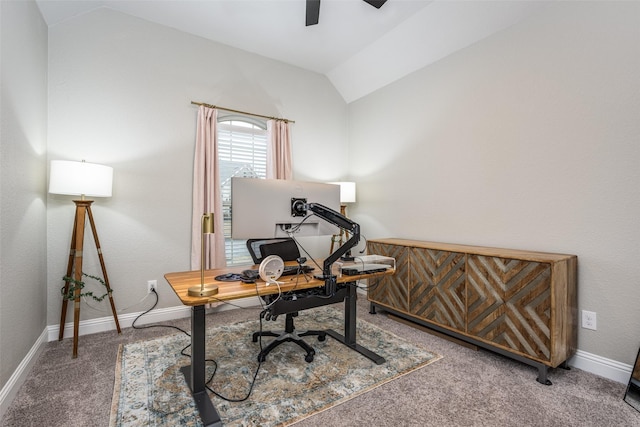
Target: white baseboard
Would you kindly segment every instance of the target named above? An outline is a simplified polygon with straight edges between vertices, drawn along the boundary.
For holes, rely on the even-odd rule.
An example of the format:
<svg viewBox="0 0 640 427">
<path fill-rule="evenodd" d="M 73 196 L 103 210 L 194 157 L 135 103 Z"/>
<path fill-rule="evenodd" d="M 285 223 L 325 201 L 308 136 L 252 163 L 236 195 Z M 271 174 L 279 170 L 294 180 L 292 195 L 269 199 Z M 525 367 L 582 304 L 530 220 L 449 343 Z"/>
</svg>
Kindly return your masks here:
<svg viewBox="0 0 640 427">
<path fill-rule="evenodd" d="M 610 359 L 606 358 L 580 350 L 577 350 L 575 355 L 568 361 L 569 365 L 605 378 L 607 378 L 620 383 L 627 384 L 631 376 L 632 369 L 632 365 L 626 364 Z"/>
<path fill-rule="evenodd" d="M 161 322 L 190 316 L 191 308 L 187 306 L 179 306 L 157 309 L 151 311 L 140 318 L 137 323 L 139 325 Z M 116 326 L 112 315 L 104 317 L 79 322 L 79 336 L 96 333 L 115 330 Z M 244 308 L 253 307 L 259 305 L 257 298 L 245 298 L 234 302 L 233 304 L 220 303 L 207 309 L 207 312 L 219 312 L 239 308 Z M 118 321 L 121 328 L 131 327 L 136 318 L 144 312 L 138 312 L 128 314 L 118 315 Z M 51 325 L 47 327 L 48 333 L 48 341 L 53 341 L 58 339 L 59 331 L 59 325 Z M 67 322 L 64 327 L 64 337 L 67 338 L 73 337 L 73 322 Z"/>
<path fill-rule="evenodd" d="M 41 354 L 47 342 L 57 340 L 59 333 L 59 325 L 49 325 L 43 331 L 7 382 L 0 391 L 0 420 L 13 400 L 20 387 L 24 382 L 33 365 Z M 161 322 L 190 316 L 191 310 L 189 306 L 179 306 L 152 310 L 140 318 L 136 324 L 140 325 Z M 114 330 L 117 329 L 112 315 L 100 318 L 80 321 L 79 326 L 79 335 L 85 335 Z M 206 312 L 220 312 L 237 308 L 248 308 L 258 306 L 259 302 L 257 298 L 246 298 L 230 304 L 221 304 L 208 308 Z M 121 328 L 130 327 L 134 321 L 142 312 L 118 315 L 118 321 Z M 73 321 L 64 325 L 64 335 L 65 339 L 73 338 Z"/>
<path fill-rule="evenodd" d="M 190 308 L 186 306 L 178 306 L 176 307 L 164 308 L 151 311 L 139 319 L 138 324 L 143 324 L 159 322 L 186 317 L 190 316 Z M 115 330 L 116 326 L 113 316 L 108 316 L 99 318 L 87 320 L 83 320 L 79 322 L 79 336 Z M 144 312 L 124 314 L 118 315 L 118 321 L 121 328 L 130 327 L 135 319 Z M 59 335 L 59 325 L 50 325 L 48 328 L 48 340 L 51 341 L 57 340 Z M 64 327 L 64 339 L 73 337 L 73 322 L 67 322 Z"/>
<path fill-rule="evenodd" d="M 0 391 L 0 419 L 2 419 L 22 384 L 23 384 L 33 365 L 42 352 L 47 341 L 47 329 L 46 327 L 37 339 L 25 357 L 13 373 L 9 379 Z"/>
<path fill-rule="evenodd" d="M 599 376 L 627 385 L 630 379 L 633 366 L 610 359 L 586 352 L 581 350 L 577 350 L 575 355 L 568 360 L 568 365 Z M 367 296 L 366 290 L 358 289 L 358 293 Z"/>
<path fill-rule="evenodd" d="M 41 353 L 46 342 L 58 339 L 59 325 L 51 325 L 45 328 L 23 360 L 0 392 L 0 419 L 1 419 L 38 357 Z M 582 351 L 577 349 L 576 355 L 568 361 L 569 365 L 593 374 L 624 384 L 628 383 L 633 366 Z M 139 324 L 154 323 L 187 317 L 190 315 L 190 307 L 178 306 L 153 310 L 140 318 Z M 112 316 L 79 322 L 79 335 L 83 335 L 106 331 L 115 330 L 115 323 Z M 219 312 L 241 307 L 256 307 L 259 303 L 257 299 L 248 298 L 242 300 L 238 300 L 234 305 L 222 304 L 209 309 L 210 312 Z M 130 327 L 133 322 L 142 312 L 119 315 L 119 322 L 121 327 Z M 73 323 L 66 323 L 64 332 L 66 338 L 73 337 Z"/>
<path fill-rule="evenodd" d="M 594 374 L 620 383 L 627 384 L 631 376 L 632 366 L 610 359 L 586 352 L 578 349 L 576 353 L 568 362 L 569 365 Z M 191 308 L 184 306 L 173 307 L 154 310 L 140 318 L 139 324 L 155 323 L 180 318 L 189 317 Z M 79 335 L 115 330 L 115 323 L 112 316 L 80 322 Z M 258 298 L 248 298 L 235 301 L 233 305 L 227 304 L 221 304 L 208 310 L 208 312 L 224 311 L 240 307 L 251 307 L 259 305 Z M 130 327 L 133 322 L 141 313 L 133 313 L 119 316 L 120 327 Z M 57 339 L 59 327 L 57 325 L 48 327 L 50 341 Z M 73 331 L 73 323 L 66 323 L 65 328 L 65 337 L 72 337 Z"/>
</svg>

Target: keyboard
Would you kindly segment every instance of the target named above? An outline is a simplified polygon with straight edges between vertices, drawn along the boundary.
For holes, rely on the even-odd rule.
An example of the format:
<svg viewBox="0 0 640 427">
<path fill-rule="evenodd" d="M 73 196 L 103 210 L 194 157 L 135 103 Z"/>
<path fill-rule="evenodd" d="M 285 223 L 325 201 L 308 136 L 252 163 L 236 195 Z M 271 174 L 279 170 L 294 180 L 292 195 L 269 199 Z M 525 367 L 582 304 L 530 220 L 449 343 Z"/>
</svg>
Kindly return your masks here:
<svg viewBox="0 0 640 427">
<path fill-rule="evenodd" d="M 314 267 L 306 265 L 300 266 L 294 265 L 289 266 L 285 266 L 283 271 L 282 276 L 287 276 L 305 273 L 308 273 L 314 270 Z M 248 278 L 257 279 L 259 276 L 259 271 L 256 269 L 250 269 L 242 271 L 242 275 Z"/>
</svg>

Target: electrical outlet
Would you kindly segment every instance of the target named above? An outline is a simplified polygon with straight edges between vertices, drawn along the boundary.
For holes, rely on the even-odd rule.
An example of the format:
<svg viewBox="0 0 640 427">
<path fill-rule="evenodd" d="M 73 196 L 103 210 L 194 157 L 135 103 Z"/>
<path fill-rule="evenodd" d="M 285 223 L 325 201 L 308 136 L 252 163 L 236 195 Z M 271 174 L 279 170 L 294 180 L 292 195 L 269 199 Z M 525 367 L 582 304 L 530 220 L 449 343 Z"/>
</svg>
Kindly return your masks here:
<svg viewBox="0 0 640 427">
<path fill-rule="evenodd" d="M 596 312 L 589 311 L 585 310 L 582 310 L 582 327 L 586 329 L 596 330 L 597 328 L 596 316 Z"/>
<path fill-rule="evenodd" d="M 152 293 L 154 291 L 158 292 L 157 291 L 157 280 L 149 280 L 147 281 L 148 293 Z"/>
</svg>

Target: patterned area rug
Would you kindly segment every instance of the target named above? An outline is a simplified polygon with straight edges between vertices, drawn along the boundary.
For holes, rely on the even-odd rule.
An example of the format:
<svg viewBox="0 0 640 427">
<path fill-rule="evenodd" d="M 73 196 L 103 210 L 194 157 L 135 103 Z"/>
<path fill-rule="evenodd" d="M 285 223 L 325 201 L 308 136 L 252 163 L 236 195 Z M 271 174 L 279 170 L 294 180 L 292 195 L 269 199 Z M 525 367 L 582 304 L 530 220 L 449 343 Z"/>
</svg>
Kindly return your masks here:
<svg viewBox="0 0 640 427">
<path fill-rule="evenodd" d="M 271 352 L 261 366 L 249 399 L 239 402 L 230 402 L 210 393 L 211 399 L 225 426 L 285 426 L 341 403 L 412 371 L 428 365 L 442 357 L 416 346 L 365 321 L 357 319 L 357 342 L 384 357 L 387 362 L 378 365 L 329 336 L 322 342 L 315 337 L 305 337 L 306 341 L 315 348 L 316 354 L 312 364 L 304 361 L 305 352 L 293 343 L 284 343 Z M 178 334 L 121 346 L 117 365 L 110 426 L 201 426 L 200 418 L 180 368 L 190 363 L 189 358 L 181 355 L 181 350 L 190 344 L 190 338 L 183 334 Z M 250 335 L 260 327 L 256 320 L 210 328 L 207 332 L 207 358 L 216 361 L 207 365 L 207 377 L 214 375 L 208 386 L 220 395 L 233 400 L 243 399 L 248 392 L 258 364 L 259 343 L 253 343 Z M 343 333 L 343 312 L 332 308 L 321 307 L 303 312 L 295 320 L 297 330 L 324 328 Z M 277 321 L 263 322 L 264 330 L 283 330 L 285 316 L 280 316 Z M 264 337 L 262 344 L 264 348 L 272 338 Z"/>
</svg>

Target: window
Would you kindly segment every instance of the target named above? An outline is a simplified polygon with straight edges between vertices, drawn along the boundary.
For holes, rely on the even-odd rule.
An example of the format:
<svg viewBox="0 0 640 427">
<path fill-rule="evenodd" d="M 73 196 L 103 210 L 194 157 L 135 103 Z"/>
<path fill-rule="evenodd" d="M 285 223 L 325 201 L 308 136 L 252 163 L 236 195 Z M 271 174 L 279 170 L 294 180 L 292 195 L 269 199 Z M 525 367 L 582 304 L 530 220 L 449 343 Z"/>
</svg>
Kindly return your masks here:
<svg viewBox="0 0 640 427">
<path fill-rule="evenodd" d="M 243 116 L 226 116 L 218 118 L 218 150 L 220 181 L 221 182 L 226 259 L 228 266 L 247 264 L 253 264 L 252 259 L 246 248 L 246 240 L 231 240 L 231 177 L 240 177 L 266 178 L 267 138 L 266 122 Z"/>
</svg>

